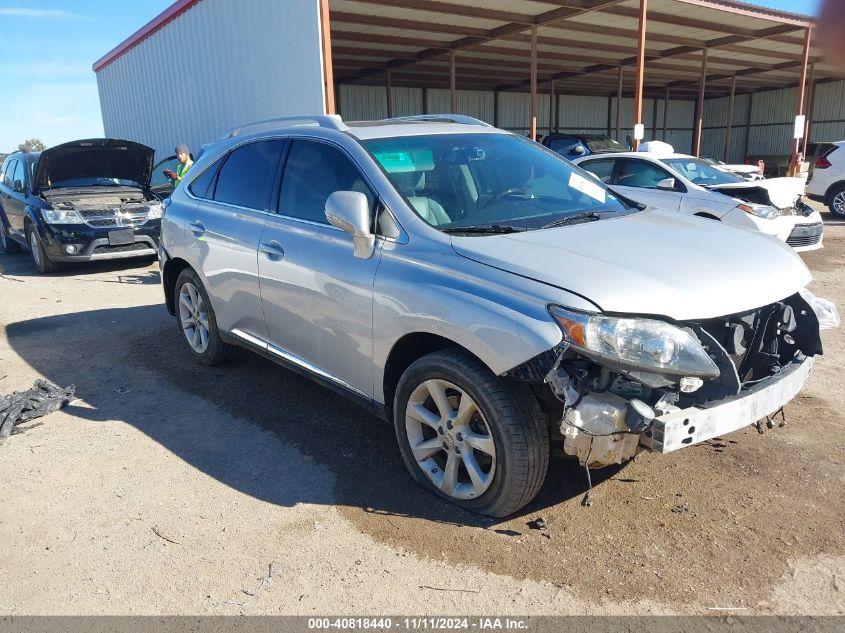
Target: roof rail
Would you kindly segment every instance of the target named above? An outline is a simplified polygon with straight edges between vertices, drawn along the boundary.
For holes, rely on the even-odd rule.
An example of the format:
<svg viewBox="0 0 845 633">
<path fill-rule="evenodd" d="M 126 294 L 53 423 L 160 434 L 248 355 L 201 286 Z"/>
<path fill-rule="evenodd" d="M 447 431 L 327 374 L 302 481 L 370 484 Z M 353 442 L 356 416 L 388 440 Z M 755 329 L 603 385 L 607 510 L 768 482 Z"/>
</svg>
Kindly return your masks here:
<svg viewBox="0 0 845 633">
<path fill-rule="evenodd" d="M 426 114 L 420 115 L 397 117 L 386 119 L 384 121 L 411 122 L 432 122 L 453 123 L 465 125 L 473 125 L 489 127 L 494 127 L 486 122 L 476 118 L 465 115 L 457 114 Z"/>
<path fill-rule="evenodd" d="M 327 128 L 339 131 L 346 131 L 349 129 L 344 123 L 339 115 L 308 115 L 304 116 L 287 116 L 270 118 L 250 123 L 234 128 L 228 132 L 224 138 L 233 138 L 248 133 L 268 129 L 294 127 L 316 127 Z"/>
</svg>

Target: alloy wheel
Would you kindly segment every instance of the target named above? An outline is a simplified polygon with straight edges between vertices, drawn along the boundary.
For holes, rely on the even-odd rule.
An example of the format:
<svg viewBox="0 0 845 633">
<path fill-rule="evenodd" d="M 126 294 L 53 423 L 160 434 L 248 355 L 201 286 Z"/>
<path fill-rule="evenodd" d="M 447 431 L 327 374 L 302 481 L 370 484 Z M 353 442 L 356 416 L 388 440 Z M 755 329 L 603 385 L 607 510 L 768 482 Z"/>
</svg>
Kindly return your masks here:
<svg viewBox="0 0 845 633">
<path fill-rule="evenodd" d="M 845 191 L 841 191 L 833 198 L 832 205 L 833 209 L 836 214 L 845 216 Z"/>
<path fill-rule="evenodd" d="M 40 269 L 41 263 L 41 254 L 40 247 L 37 236 L 34 230 L 31 230 L 29 240 L 31 253 L 36 267 Z"/>
<path fill-rule="evenodd" d="M 429 379 L 419 384 L 409 398 L 406 410 L 405 421 L 408 442 L 417 464 L 431 481 L 442 493 L 457 499 L 470 499 L 479 497 L 489 488 L 495 475 L 496 465 L 496 452 L 494 440 L 490 428 L 477 404 L 467 392 L 454 384 L 443 379 Z"/>
<path fill-rule="evenodd" d="M 181 287 L 179 298 L 179 316 L 183 333 L 190 347 L 198 354 L 203 354 L 209 346 L 209 334 L 208 313 L 201 295 L 197 288 L 190 282 L 186 282 Z"/>
</svg>

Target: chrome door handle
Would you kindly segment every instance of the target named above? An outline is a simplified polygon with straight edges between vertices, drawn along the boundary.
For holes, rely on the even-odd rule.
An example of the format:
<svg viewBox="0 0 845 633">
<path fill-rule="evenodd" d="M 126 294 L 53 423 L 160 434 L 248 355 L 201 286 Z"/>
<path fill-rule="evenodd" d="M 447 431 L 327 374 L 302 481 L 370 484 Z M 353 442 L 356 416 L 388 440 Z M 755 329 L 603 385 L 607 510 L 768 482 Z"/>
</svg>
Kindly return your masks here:
<svg viewBox="0 0 845 633">
<path fill-rule="evenodd" d="M 198 237 L 204 234 L 206 230 L 202 222 L 198 221 L 188 223 L 188 227 L 194 235 Z"/>
<path fill-rule="evenodd" d="M 259 251 L 264 254 L 270 259 L 279 259 L 283 258 L 285 254 L 283 249 L 279 243 L 275 241 L 272 241 L 268 243 L 263 242 L 259 243 Z"/>
</svg>

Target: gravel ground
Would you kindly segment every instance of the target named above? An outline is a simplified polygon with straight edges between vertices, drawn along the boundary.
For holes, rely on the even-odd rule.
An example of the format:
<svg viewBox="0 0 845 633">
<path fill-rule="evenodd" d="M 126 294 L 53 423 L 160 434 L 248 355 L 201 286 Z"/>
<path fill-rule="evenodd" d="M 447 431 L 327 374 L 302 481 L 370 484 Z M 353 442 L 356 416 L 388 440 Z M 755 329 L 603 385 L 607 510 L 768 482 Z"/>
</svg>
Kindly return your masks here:
<svg viewBox="0 0 845 633">
<path fill-rule="evenodd" d="M 520 515 L 498 523 L 460 512 L 416 488 L 404 471 L 389 427 L 341 398 L 260 358 L 245 354 L 226 366 L 205 369 L 191 363 L 162 304 L 157 265 L 147 261 L 74 267 L 47 278 L 33 274 L 27 255 L 0 256 L 0 393 L 26 388 L 38 377 L 76 386 L 79 400 L 0 445 L 0 478 L 4 483 L 0 514 L 0 614 L 436 614 L 560 614 L 709 613 L 732 606 L 737 614 L 845 614 L 845 445 L 841 366 L 845 353 L 845 329 L 823 333 L 826 350 L 803 393 L 786 409 L 787 425 L 758 435 L 752 428 L 667 456 L 644 454 L 625 467 L 594 474 L 594 507 L 581 507 L 586 481 L 581 468 L 557 454 L 540 497 Z M 835 301 L 845 315 L 845 223 L 826 216 L 826 249 L 803 257 L 814 273 L 813 292 Z M 526 523 L 542 515 L 546 531 L 530 530 Z"/>
</svg>

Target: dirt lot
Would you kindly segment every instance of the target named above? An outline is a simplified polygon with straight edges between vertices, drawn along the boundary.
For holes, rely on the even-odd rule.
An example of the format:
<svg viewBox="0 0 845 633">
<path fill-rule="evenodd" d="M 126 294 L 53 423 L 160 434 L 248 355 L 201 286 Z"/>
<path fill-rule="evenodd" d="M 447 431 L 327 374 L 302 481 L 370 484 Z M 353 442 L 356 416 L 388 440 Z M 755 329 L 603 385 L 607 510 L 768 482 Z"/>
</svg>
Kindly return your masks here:
<svg viewBox="0 0 845 633">
<path fill-rule="evenodd" d="M 845 613 L 845 441 L 841 367 L 845 358 L 845 329 L 824 333 L 825 350 L 803 394 L 786 409 L 788 425 L 758 434 L 752 428 L 666 457 L 643 454 L 625 468 L 594 476 L 594 507 L 581 507 L 586 480 L 578 466 L 556 455 L 541 496 L 521 515 L 499 523 L 464 514 L 420 491 L 404 472 L 390 428 L 334 394 L 247 353 L 226 367 L 202 368 L 191 363 L 162 304 L 157 266 L 150 262 L 76 267 L 51 277 L 34 276 L 26 255 L 0 257 L 0 393 L 28 387 L 38 377 L 76 386 L 80 401 L 0 445 L 0 579 L 0 614 L 172 614 L 477 613 L 520 614 L 714 613 L 713 608 L 737 608 L 736 613 Z M 826 249 L 804 257 L 814 274 L 813 291 L 834 300 L 845 315 L 845 223 L 826 216 Z M 546 519 L 548 531 L 530 530 L 526 523 L 539 515 Z"/>
</svg>

